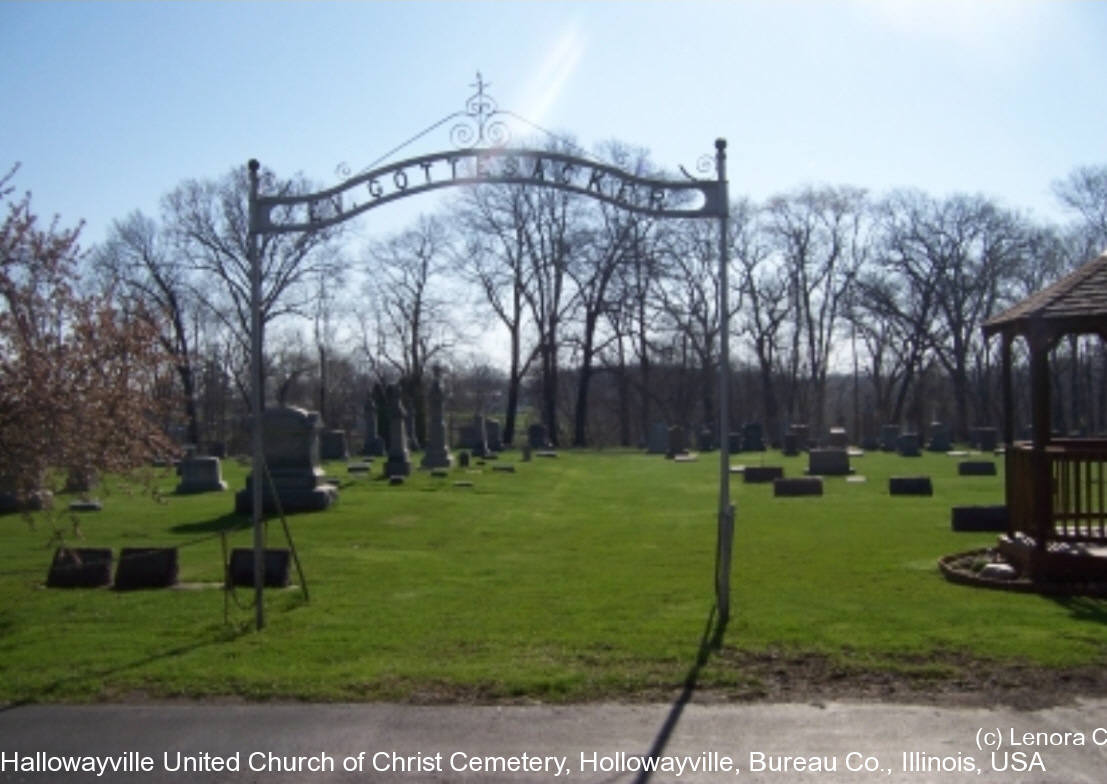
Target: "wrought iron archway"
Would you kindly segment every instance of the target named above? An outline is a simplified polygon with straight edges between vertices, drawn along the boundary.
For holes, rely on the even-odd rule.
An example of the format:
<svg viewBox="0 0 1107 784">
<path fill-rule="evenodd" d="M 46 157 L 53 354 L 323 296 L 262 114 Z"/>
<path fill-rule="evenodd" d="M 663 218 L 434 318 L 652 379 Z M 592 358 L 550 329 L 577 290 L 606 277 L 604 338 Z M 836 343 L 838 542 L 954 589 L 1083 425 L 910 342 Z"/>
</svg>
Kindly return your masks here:
<svg viewBox="0 0 1107 784">
<path fill-rule="evenodd" d="M 478 71 L 473 93 L 462 110 L 446 116 L 353 176 L 343 164 L 338 170 L 347 178 L 331 188 L 308 194 L 270 197 L 259 193 L 259 161 L 249 160 L 249 222 L 247 247 L 251 294 L 251 407 L 255 414 L 263 410 L 262 387 L 261 271 L 257 240 L 263 235 L 315 231 L 344 222 L 372 209 L 397 200 L 451 186 L 489 184 L 533 185 L 581 194 L 635 213 L 661 218 L 716 218 L 719 223 L 719 258 L 720 370 L 718 383 L 720 459 L 715 584 L 718 636 L 728 623 L 734 511 L 729 494 L 729 317 L 727 269 L 728 189 L 726 174 L 726 140 L 716 139 L 714 157 L 703 156 L 697 167 L 702 174 L 714 169 L 714 179 L 696 179 L 683 170 L 686 180 L 642 177 L 573 152 L 508 147 L 511 120 L 518 121 L 556 139 L 556 135 L 509 111 L 499 109 Z M 264 540 L 262 526 L 262 481 L 252 481 L 252 510 L 256 619 L 258 629 L 263 627 Z M 455 148 L 378 166 L 402 148 L 453 121 L 448 134 Z M 264 449 L 260 415 L 252 418 L 252 470 L 255 477 L 264 475 Z M 283 208 L 278 218 L 272 214 L 277 207 Z"/>
</svg>

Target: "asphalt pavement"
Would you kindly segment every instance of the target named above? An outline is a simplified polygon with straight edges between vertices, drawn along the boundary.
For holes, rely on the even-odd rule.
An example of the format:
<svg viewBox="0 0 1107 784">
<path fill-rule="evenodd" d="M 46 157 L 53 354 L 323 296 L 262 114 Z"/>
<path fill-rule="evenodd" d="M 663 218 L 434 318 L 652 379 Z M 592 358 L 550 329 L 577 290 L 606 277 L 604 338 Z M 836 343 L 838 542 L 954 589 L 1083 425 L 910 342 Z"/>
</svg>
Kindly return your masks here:
<svg viewBox="0 0 1107 784">
<path fill-rule="evenodd" d="M 287 782 L 727 782 L 1017 782 L 1078 784 L 1107 781 L 1107 700 L 1091 700 L 1037 711 L 837 702 L 824 704 L 593 704 L 505 706 L 421 706 L 386 704 L 221 703 L 217 702 L 15 706 L 0 709 L 0 782 L 136 782 L 218 782 L 280 784 Z"/>
</svg>

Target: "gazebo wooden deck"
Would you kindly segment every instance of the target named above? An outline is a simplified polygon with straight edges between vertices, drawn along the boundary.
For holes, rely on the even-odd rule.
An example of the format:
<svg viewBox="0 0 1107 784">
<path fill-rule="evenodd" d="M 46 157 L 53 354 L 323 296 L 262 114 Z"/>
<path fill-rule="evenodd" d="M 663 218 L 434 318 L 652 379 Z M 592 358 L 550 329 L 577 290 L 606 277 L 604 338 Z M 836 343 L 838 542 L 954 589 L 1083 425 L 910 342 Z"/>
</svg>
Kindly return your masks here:
<svg viewBox="0 0 1107 784">
<path fill-rule="evenodd" d="M 1096 334 L 1107 341 L 1107 251 L 1051 285 L 984 323 L 982 328 L 986 339 L 999 334 L 1002 340 L 1001 356 L 1003 381 L 1006 499 L 1009 521 L 1008 536 L 1001 537 L 1000 550 L 1033 579 L 1046 581 L 1106 579 L 1107 571 L 1107 439 L 1052 438 L 1049 353 L 1064 336 Z M 1032 441 L 1015 442 L 1011 357 L 1012 343 L 1021 336 L 1029 347 L 1032 420 Z"/>
</svg>

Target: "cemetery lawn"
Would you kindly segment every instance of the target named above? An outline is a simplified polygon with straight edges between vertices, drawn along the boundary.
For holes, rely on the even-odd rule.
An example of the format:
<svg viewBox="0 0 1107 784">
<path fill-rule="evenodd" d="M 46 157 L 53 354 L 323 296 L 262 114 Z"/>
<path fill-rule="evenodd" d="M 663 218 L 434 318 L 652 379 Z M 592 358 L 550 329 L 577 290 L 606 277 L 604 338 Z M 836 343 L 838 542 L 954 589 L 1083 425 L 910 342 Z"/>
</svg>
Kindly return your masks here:
<svg viewBox="0 0 1107 784">
<path fill-rule="evenodd" d="M 737 509 L 731 620 L 721 649 L 694 668 L 712 605 L 719 453 L 682 464 L 634 451 L 562 451 L 559 457 L 523 463 L 515 451 L 501 456 L 517 473 L 453 469 L 445 480 L 417 471 L 399 488 L 373 478 L 348 476 L 340 462 L 325 467 L 341 480 L 341 498 L 331 510 L 288 517 L 306 574 L 310 601 L 296 588 L 266 591 L 267 627 L 256 633 L 250 589 L 223 592 L 221 530 L 232 547 L 250 547 L 249 521 L 233 514 L 233 493 L 244 486 L 245 467 L 224 460 L 228 492 L 176 497 L 176 477 L 166 472 L 158 481 L 165 499 L 100 487 L 104 510 L 79 515 L 76 540 L 71 515 L 0 518 L 0 702 L 206 698 L 508 702 L 672 698 L 692 676 L 700 693 L 724 699 L 812 699 L 841 696 L 978 701 L 1048 700 L 1078 692 L 1106 694 L 1107 602 L 1083 598 L 1052 598 L 951 585 L 936 570 L 938 557 L 992 544 L 996 535 L 951 533 L 951 505 L 1002 503 L 1002 460 L 998 477 L 958 477 L 953 456 L 929 454 L 913 459 L 876 453 L 852 460 L 863 485 L 828 477 L 824 497 L 773 498 L 771 485 L 746 485 L 739 474 L 730 480 Z M 55 528 L 80 547 L 178 546 L 181 587 L 165 590 L 45 589 Z M 925 473 L 934 477 L 933 497 L 889 497 L 888 476 Z M 731 463 L 784 465 L 787 476 L 802 476 L 807 460 L 771 453 L 731 455 Z M 270 523 L 269 546 L 286 545 L 279 521 Z"/>
</svg>

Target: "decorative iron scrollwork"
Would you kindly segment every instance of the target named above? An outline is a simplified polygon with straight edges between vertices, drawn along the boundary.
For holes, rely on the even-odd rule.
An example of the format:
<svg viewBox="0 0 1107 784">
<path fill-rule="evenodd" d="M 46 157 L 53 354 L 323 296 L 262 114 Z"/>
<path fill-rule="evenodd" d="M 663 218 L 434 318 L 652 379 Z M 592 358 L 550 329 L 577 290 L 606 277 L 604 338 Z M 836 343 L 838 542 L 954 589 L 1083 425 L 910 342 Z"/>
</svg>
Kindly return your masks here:
<svg viewBox="0 0 1107 784">
<path fill-rule="evenodd" d="M 450 141 L 459 149 L 469 149 L 483 145 L 498 147 L 506 146 L 512 137 L 507 123 L 497 117 L 502 114 L 494 98 L 484 91 L 491 84 L 485 82 L 478 70 L 476 77 L 476 82 L 470 85 L 478 91 L 467 99 L 464 112 L 458 113 L 462 116 L 462 120 L 454 124 L 449 131 Z"/>
</svg>

